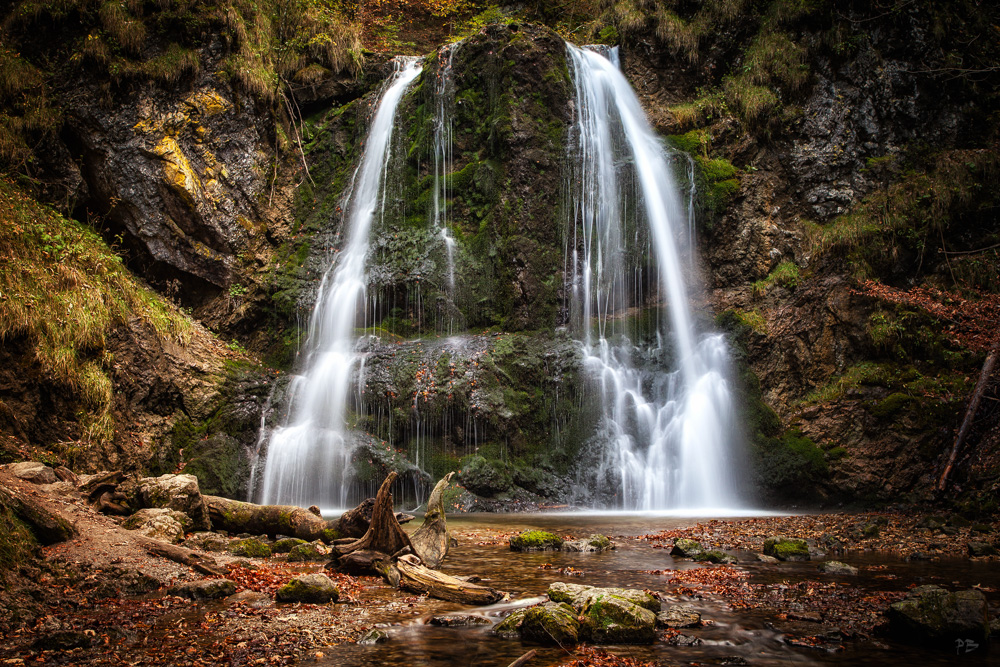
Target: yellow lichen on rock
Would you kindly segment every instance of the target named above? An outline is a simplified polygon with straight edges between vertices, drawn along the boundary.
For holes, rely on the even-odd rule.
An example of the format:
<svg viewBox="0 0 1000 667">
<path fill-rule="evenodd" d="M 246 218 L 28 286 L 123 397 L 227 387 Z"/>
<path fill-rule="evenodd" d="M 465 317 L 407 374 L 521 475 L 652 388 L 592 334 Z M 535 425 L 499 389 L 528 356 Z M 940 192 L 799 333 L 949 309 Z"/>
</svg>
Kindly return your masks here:
<svg viewBox="0 0 1000 667">
<path fill-rule="evenodd" d="M 184 102 L 195 109 L 202 115 L 208 117 L 214 116 L 224 112 L 230 107 L 229 102 L 219 95 L 216 91 L 209 89 L 204 89 L 190 95 Z"/>
<path fill-rule="evenodd" d="M 164 175 L 167 185 L 182 198 L 189 207 L 195 208 L 197 199 L 202 188 L 199 178 L 174 137 L 167 135 L 154 147 L 154 152 L 164 159 Z"/>
</svg>

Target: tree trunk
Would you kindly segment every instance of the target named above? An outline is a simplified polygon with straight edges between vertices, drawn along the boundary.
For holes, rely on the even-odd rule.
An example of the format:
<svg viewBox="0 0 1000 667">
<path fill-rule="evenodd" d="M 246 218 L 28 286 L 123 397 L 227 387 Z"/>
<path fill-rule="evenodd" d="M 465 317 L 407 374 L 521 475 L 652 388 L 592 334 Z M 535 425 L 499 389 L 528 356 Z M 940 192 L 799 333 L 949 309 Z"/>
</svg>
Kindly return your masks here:
<svg viewBox="0 0 1000 667">
<path fill-rule="evenodd" d="M 443 493 L 450 483 L 454 473 L 450 472 L 442 479 L 435 486 L 429 498 L 423 524 L 410 538 L 414 551 L 428 568 L 437 568 L 449 552 L 450 540 L 447 529 Z"/>
<path fill-rule="evenodd" d="M 0 504 L 4 504 L 16 515 L 29 526 L 33 533 L 41 544 L 48 545 L 69 540 L 78 534 L 74 525 L 62 517 L 31 498 L 28 493 L 13 490 L 0 484 Z"/>
<path fill-rule="evenodd" d="M 189 549 L 145 537 L 135 536 L 137 542 L 150 553 L 190 567 L 204 574 L 218 576 L 225 576 L 228 572 L 219 565 L 212 558 Z"/>
<path fill-rule="evenodd" d="M 203 497 L 209 507 L 209 515 L 213 528 L 221 529 L 231 533 L 267 534 L 272 538 L 278 534 L 312 541 L 319 539 L 327 544 L 336 538 L 337 522 L 329 522 L 300 507 L 276 505 L 259 505 L 207 495 Z"/>
<path fill-rule="evenodd" d="M 402 529 L 393 512 L 393 500 L 390 490 L 392 482 L 398 477 L 397 472 L 390 472 L 382 484 L 376 496 L 369 528 L 363 536 L 354 542 L 336 547 L 341 554 L 347 554 L 360 550 L 371 550 L 393 555 L 407 548 L 412 549 L 412 545 L 408 536 Z"/>
<path fill-rule="evenodd" d="M 380 576 L 383 572 L 383 566 L 391 561 L 391 556 L 382 552 L 370 550 L 359 550 L 342 555 L 327 565 L 326 569 L 354 576 Z"/>
<path fill-rule="evenodd" d="M 344 513 L 338 520 L 338 531 L 343 538 L 361 538 L 368 530 L 374 510 L 375 498 L 367 498 L 356 507 Z M 395 516 L 399 524 L 405 524 L 414 519 L 413 515 L 406 514 L 401 512 L 396 512 Z"/>
<path fill-rule="evenodd" d="M 464 604 L 477 605 L 493 604 L 504 598 L 506 594 L 495 589 L 466 582 L 455 577 L 421 566 L 418 558 L 412 555 L 404 555 L 397 560 L 396 565 L 400 578 L 399 587 L 419 593 L 425 593 L 435 598 Z"/>
<path fill-rule="evenodd" d="M 956 438 L 947 463 L 942 473 L 937 486 L 938 491 L 944 491 L 949 476 L 956 460 L 962 444 L 970 429 L 983 395 L 987 387 L 1000 353 L 1000 336 L 998 336 L 986 358 L 975 388 L 971 397 L 962 423 Z"/>
</svg>

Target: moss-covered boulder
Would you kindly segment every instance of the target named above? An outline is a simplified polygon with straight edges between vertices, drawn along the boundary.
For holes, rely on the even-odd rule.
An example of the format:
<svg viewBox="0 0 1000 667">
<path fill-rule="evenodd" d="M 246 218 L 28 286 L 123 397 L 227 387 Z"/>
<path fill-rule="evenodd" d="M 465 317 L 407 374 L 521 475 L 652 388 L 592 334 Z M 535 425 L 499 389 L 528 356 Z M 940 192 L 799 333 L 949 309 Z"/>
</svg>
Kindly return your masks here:
<svg viewBox="0 0 1000 667">
<path fill-rule="evenodd" d="M 529 609 L 519 609 L 514 611 L 506 617 L 493 628 L 493 634 L 504 639 L 510 639 L 520 637 L 520 631 L 523 620 Z"/>
<path fill-rule="evenodd" d="M 575 644 L 579 640 L 580 624 L 572 607 L 564 603 L 550 602 L 531 608 L 524 615 L 520 625 L 520 635 L 522 639 L 545 644 L 552 644 L 562 646 Z"/>
<path fill-rule="evenodd" d="M 232 542 L 229 546 L 229 550 L 233 555 L 251 558 L 270 558 L 272 554 L 270 546 L 259 539 L 255 538 L 247 538 Z"/>
<path fill-rule="evenodd" d="M 195 600 L 213 600 L 228 597 L 236 593 L 236 584 L 230 579 L 202 579 L 176 585 L 167 591 L 170 594 Z"/>
<path fill-rule="evenodd" d="M 560 550 L 563 544 L 563 540 L 554 534 L 544 531 L 536 530 L 523 531 L 522 533 L 509 539 L 510 550 L 519 552 L 534 551 L 556 551 Z"/>
<path fill-rule="evenodd" d="M 806 561 L 810 560 L 809 548 L 805 540 L 794 538 L 788 538 L 780 536 L 776 536 L 765 539 L 763 550 L 765 555 L 771 556 L 777 558 L 782 561 Z"/>
<path fill-rule="evenodd" d="M 305 540 L 296 538 L 284 538 L 276 540 L 271 546 L 271 549 L 274 554 L 278 554 L 289 553 L 294 547 L 309 543 Z"/>
<path fill-rule="evenodd" d="M 331 579 L 324 574 L 317 573 L 298 576 L 291 580 L 276 591 L 276 599 L 281 602 L 298 602 L 322 604 L 329 602 L 334 602 L 339 599 L 339 590 Z"/>
<path fill-rule="evenodd" d="M 598 534 L 593 534 L 590 537 L 576 540 L 568 540 L 563 543 L 562 550 L 568 552 L 577 552 L 600 553 L 606 551 L 615 549 L 616 545 L 606 536 Z"/>
<path fill-rule="evenodd" d="M 905 642 L 929 644 L 952 647 L 951 641 L 958 639 L 984 642 L 990 633 L 990 620 L 986 597 L 981 591 L 973 589 L 955 592 L 950 592 L 933 584 L 913 588 L 902 601 L 892 604 L 887 614 L 890 632 L 897 638 Z"/>
<path fill-rule="evenodd" d="M 312 543 L 294 545 L 288 553 L 287 560 L 291 562 L 325 561 L 330 559 L 329 553 L 319 545 Z"/>
<path fill-rule="evenodd" d="M 693 560 L 700 562 L 708 562 L 718 564 L 733 564 L 737 563 L 736 557 L 719 550 L 705 550 L 693 556 Z"/>
<path fill-rule="evenodd" d="M 670 552 L 671 556 L 687 558 L 693 558 L 705 550 L 700 543 L 694 540 L 685 538 L 678 538 L 675 542 Z"/>
<path fill-rule="evenodd" d="M 654 613 L 659 612 L 661 605 L 657 599 L 645 591 L 632 589 L 618 588 L 602 588 L 584 585 L 560 582 L 555 582 L 550 585 L 547 594 L 551 601 L 568 603 L 579 612 L 583 610 L 589 599 L 595 596 L 613 596 L 649 610 Z"/>
<path fill-rule="evenodd" d="M 599 592 L 588 597 L 581 611 L 582 620 L 581 628 L 585 637 L 594 643 L 607 644 L 633 644 L 652 643 L 655 639 L 656 616 L 653 612 L 616 595 Z"/>
</svg>

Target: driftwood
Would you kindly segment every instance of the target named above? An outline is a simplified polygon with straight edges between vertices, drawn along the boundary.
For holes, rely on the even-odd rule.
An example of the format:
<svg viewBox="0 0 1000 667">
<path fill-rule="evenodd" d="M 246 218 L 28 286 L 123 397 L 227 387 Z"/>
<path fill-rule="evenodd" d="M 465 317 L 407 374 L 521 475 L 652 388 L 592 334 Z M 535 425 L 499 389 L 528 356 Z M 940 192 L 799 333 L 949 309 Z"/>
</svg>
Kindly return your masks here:
<svg viewBox="0 0 1000 667">
<path fill-rule="evenodd" d="M 998 359 L 1000 355 L 1000 335 L 995 341 L 985 361 L 965 414 L 964 418 L 956 438 L 948 460 L 939 480 L 937 487 L 938 491 L 944 491 L 946 487 L 948 478 L 954 465 L 963 442 L 969 431 Z"/>
<path fill-rule="evenodd" d="M 524 654 L 514 661 L 507 666 L 510 667 L 521 667 L 526 664 L 531 660 L 536 657 L 537 651 L 533 649 Z"/>
<path fill-rule="evenodd" d="M 362 537 L 350 543 L 337 546 L 337 550 L 342 554 L 348 554 L 355 551 L 364 550 L 370 550 L 390 554 L 396 554 L 407 548 L 412 549 L 412 545 L 408 536 L 403 530 L 396 519 L 393 510 L 393 500 L 390 490 L 392 482 L 398 477 L 397 472 L 390 472 L 378 490 L 373 508 L 371 521 L 368 529 Z"/>
<path fill-rule="evenodd" d="M 438 599 L 465 604 L 478 605 L 494 604 L 504 598 L 506 594 L 495 589 L 463 581 L 457 578 L 423 566 L 417 557 L 412 555 L 405 555 L 398 559 L 395 566 L 399 574 L 399 587 L 415 592 L 427 594 Z"/>
<path fill-rule="evenodd" d="M 187 548 L 173 545 L 153 539 L 136 536 L 134 538 L 144 549 L 150 553 L 190 567 L 204 574 L 222 576 L 228 572 L 211 558 Z"/>
<path fill-rule="evenodd" d="M 438 482 L 430 495 L 428 502 L 423 524 L 410 538 L 414 551 L 428 568 L 437 568 L 447 555 L 450 544 L 447 528 L 443 495 L 455 473 L 451 472 Z"/>
<path fill-rule="evenodd" d="M 338 523 L 326 521 L 307 510 L 296 506 L 270 505 L 259 505 L 213 496 L 204 495 L 204 499 L 208 505 L 209 515 L 213 528 L 235 533 L 266 534 L 273 538 L 278 534 L 313 541 L 318 539 L 328 543 L 333 539 Z"/>
<path fill-rule="evenodd" d="M 78 487 L 79 491 L 86 496 L 89 503 L 93 503 L 98 502 L 102 495 L 107 492 L 113 493 L 125 478 L 125 474 L 121 471 L 111 471 L 97 474 Z"/>
<path fill-rule="evenodd" d="M 358 550 L 347 554 L 343 554 L 326 566 L 326 569 L 355 576 L 364 576 L 369 575 L 378 576 L 384 573 L 384 566 L 391 561 L 391 555 L 382 552 L 371 550 Z"/>
<path fill-rule="evenodd" d="M 372 518 L 375 505 L 375 498 L 367 498 L 356 507 L 344 513 L 338 520 L 338 532 L 345 538 L 360 538 L 367 532 Z M 412 515 L 396 511 L 395 516 L 398 523 L 402 525 L 414 519 Z"/>
<path fill-rule="evenodd" d="M 74 525 L 59 515 L 51 511 L 25 493 L 18 493 L 0 484 L 0 504 L 6 505 L 9 509 L 29 526 L 39 542 L 45 545 L 66 541 L 77 535 L 77 531 Z"/>
</svg>

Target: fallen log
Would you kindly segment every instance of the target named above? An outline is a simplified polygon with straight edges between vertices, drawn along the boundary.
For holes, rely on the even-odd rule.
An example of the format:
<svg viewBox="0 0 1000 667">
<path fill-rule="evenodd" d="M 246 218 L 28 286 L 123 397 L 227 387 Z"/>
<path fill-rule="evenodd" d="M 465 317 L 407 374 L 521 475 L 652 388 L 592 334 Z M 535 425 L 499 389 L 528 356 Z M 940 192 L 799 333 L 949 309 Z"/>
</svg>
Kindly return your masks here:
<svg viewBox="0 0 1000 667">
<path fill-rule="evenodd" d="M 399 574 L 399 587 L 418 593 L 425 593 L 429 596 L 448 601 L 473 605 L 483 605 L 496 603 L 505 597 L 506 593 L 488 587 L 470 583 L 457 578 L 423 566 L 415 555 L 403 555 L 396 561 L 395 566 Z"/>
<path fill-rule="evenodd" d="M 266 534 L 274 539 L 277 534 L 312 541 L 319 539 L 328 544 L 338 537 L 336 521 L 327 521 L 307 510 L 296 506 L 272 505 L 259 505 L 213 496 L 203 496 L 208 507 L 209 515 L 213 528 L 235 533 Z"/>
<path fill-rule="evenodd" d="M 0 503 L 6 506 L 17 516 L 27 524 L 40 543 L 44 545 L 49 545 L 69 540 L 78 534 L 74 525 L 59 515 L 51 511 L 25 493 L 18 493 L 0 484 Z"/>
<path fill-rule="evenodd" d="M 533 649 L 524 654 L 514 661 L 507 666 L 509 667 L 522 667 L 537 656 L 537 651 Z"/>
<path fill-rule="evenodd" d="M 443 494 L 449 485 L 454 473 L 450 472 L 436 484 L 429 498 L 423 524 L 410 538 L 414 551 L 428 568 L 437 568 L 447 555 L 450 545 L 450 539 L 447 529 Z"/>
<path fill-rule="evenodd" d="M 396 472 L 390 472 L 378 490 L 372 512 L 372 518 L 368 529 L 363 536 L 351 543 L 337 546 L 338 551 L 342 554 L 348 554 L 355 551 L 364 550 L 371 550 L 389 554 L 396 554 L 406 548 L 413 549 L 409 538 L 396 519 L 393 510 L 393 501 L 390 489 L 392 483 L 398 476 Z"/>
<path fill-rule="evenodd" d="M 226 575 L 227 571 L 210 557 L 187 548 L 173 545 L 153 539 L 137 536 L 133 537 L 147 552 L 190 567 L 204 574 L 218 576 Z"/>
</svg>

